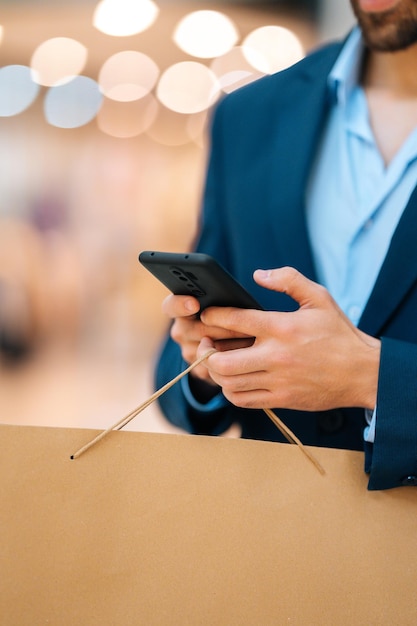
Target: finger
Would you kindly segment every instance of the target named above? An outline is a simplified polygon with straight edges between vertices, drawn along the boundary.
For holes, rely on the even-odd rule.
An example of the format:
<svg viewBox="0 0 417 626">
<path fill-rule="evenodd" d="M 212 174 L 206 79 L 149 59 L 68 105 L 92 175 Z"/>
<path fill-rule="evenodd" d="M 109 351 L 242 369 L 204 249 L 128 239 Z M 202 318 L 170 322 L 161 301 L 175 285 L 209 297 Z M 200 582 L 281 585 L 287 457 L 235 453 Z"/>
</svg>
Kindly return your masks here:
<svg viewBox="0 0 417 626">
<path fill-rule="evenodd" d="M 329 294 L 322 286 L 309 279 L 292 267 L 281 267 L 283 268 L 264 270 L 259 269 L 254 272 L 254 280 L 261 286 L 274 291 L 285 293 L 291 297 L 303 307 L 308 307 L 321 306 L 325 300 L 329 300 Z"/>
<path fill-rule="evenodd" d="M 210 350 L 214 348 L 215 348 L 215 346 L 213 340 L 206 336 L 201 339 L 201 340 L 197 350 L 197 358 L 201 357 Z M 207 364 L 208 359 L 203 363 Z"/>
<path fill-rule="evenodd" d="M 262 333 L 269 316 L 268 312 L 249 309 L 244 309 L 229 307 L 212 307 L 202 312 L 201 319 L 206 326 L 217 327 L 227 330 L 231 334 L 230 336 L 251 338 Z"/>
<path fill-rule="evenodd" d="M 265 371 L 265 361 L 263 357 L 263 350 L 254 347 L 242 347 L 230 350 L 217 352 L 210 361 L 210 365 L 219 377 L 222 377 L 222 383 L 228 378 L 233 378 L 250 375 L 251 376 L 257 376 Z"/>
<path fill-rule="evenodd" d="M 171 294 L 165 298 L 162 304 L 162 310 L 164 314 L 173 319 L 179 317 L 184 317 L 197 314 L 201 308 L 198 300 L 191 296 L 180 296 Z"/>
<path fill-rule="evenodd" d="M 240 408 L 253 409 L 260 409 L 269 408 L 272 403 L 271 409 L 274 405 L 273 399 L 271 400 L 271 395 L 268 390 L 260 389 L 255 389 L 250 391 L 236 392 L 222 389 L 223 394 L 229 402 Z"/>
</svg>

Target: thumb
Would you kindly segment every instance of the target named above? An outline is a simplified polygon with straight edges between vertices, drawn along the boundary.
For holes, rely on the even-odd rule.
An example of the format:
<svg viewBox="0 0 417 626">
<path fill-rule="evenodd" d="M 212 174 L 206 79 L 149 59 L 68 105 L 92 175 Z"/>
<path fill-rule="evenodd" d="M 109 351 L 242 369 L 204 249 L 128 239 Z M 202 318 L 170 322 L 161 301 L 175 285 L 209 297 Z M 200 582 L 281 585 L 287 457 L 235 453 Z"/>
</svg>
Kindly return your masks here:
<svg viewBox="0 0 417 626">
<path fill-rule="evenodd" d="M 268 289 L 286 294 L 299 303 L 300 307 L 317 307 L 324 304 L 324 297 L 329 298 L 327 291 L 320 285 L 312 281 L 292 267 L 284 267 L 276 269 L 264 270 L 259 269 L 254 272 L 254 279 L 259 285 Z"/>
</svg>

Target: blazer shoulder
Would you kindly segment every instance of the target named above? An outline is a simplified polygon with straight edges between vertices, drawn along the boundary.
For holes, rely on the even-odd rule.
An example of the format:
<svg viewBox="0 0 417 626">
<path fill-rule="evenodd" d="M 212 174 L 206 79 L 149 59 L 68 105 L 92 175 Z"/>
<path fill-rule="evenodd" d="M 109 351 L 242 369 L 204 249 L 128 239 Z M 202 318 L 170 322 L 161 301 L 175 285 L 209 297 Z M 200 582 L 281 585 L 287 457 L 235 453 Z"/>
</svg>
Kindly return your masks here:
<svg viewBox="0 0 417 626">
<path fill-rule="evenodd" d="M 260 78 L 245 86 L 238 89 L 224 97 L 217 105 L 218 109 L 239 106 L 257 107 L 261 101 L 265 105 L 268 101 L 276 107 L 277 98 L 294 97 L 293 89 L 319 80 L 326 80 L 343 46 L 342 40 L 323 45 L 310 52 L 307 56 L 290 67 L 277 73 Z"/>
</svg>

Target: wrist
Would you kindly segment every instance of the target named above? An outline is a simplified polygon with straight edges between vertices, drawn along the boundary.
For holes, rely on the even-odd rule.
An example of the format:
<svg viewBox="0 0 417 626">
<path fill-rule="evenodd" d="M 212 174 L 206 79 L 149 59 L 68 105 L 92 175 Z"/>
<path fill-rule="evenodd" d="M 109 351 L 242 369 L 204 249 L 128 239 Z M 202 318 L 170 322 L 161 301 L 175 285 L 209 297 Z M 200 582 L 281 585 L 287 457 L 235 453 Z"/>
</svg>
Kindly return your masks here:
<svg viewBox="0 0 417 626">
<path fill-rule="evenodd" d="M 366 409 L 374 410 L 377 400 L 380 358 L 381 352 L 381 344 L 380 340 L 366 335 L 365 348 L 361 356 L 360 362 L 356 367 L 357 389 L 359 393 L 359 401 L 358 405 Z"/>
</svg>

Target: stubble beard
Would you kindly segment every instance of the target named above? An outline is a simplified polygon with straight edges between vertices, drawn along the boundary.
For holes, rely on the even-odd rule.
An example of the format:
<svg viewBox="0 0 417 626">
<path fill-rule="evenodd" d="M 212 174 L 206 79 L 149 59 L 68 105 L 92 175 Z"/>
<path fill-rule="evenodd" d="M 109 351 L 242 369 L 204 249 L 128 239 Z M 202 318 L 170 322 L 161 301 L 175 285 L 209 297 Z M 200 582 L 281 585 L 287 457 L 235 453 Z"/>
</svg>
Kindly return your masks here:
<svg viewBox="0 0 417 626">
<path fill-rule="evenodd" d="M 417 42 L 417 3 L 413 0 L 405 0 L 389 10 L 383 12 L 367 13 L 363 12 L 358 5 L 358 0 L 351 0 L 352 8 L 357 19 L 367 46 L 372 50 L 382 52 L 394 52 L 406 49 Z"/>
</svg>

